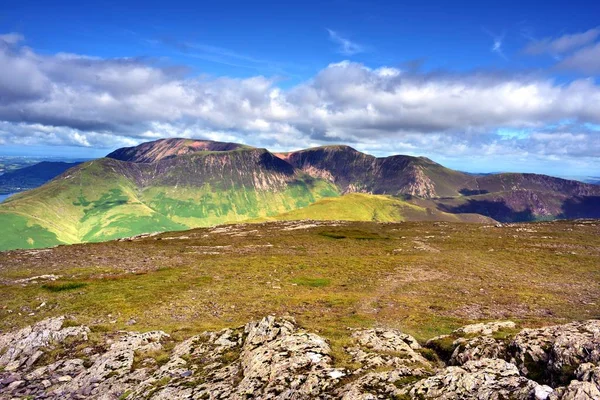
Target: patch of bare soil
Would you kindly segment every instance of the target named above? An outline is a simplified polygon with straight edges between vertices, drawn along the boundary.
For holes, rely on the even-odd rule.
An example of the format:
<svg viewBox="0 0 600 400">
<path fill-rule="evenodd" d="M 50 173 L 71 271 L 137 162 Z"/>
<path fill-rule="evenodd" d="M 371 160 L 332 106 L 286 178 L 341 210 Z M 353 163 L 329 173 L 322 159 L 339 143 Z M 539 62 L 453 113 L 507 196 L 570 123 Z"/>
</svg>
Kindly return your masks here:
<svg viewBox="0 0 600 400">
<path fill-rule="evenodd" d="M 427 252 L 438 253 L 440 252 L 440 250 L 432 246 L 431 245 L 419 240 L 413 240 L 414 245 L 415 243 L 414 249 Z"/>
<path fill-rule="evenodd" d="M 374 291 L 373 295 L 363 299 L 358 307 L 359 311 L 368 314 L 377 314 L 381 309 L 380 304 L 383 304 L 385 299 L 394 294 L 400 288 L 405 285 L 410 283 L 432 281 L 443 281 L 451 278 L 451 276 L 441 271 L 425 267 L 419 267 L 421 266 L 408 269 L 401 267 L 395 269 L 392 274 L 387 274 L 384 278 L 379 281 L 379 285 Z"/>
</svg>

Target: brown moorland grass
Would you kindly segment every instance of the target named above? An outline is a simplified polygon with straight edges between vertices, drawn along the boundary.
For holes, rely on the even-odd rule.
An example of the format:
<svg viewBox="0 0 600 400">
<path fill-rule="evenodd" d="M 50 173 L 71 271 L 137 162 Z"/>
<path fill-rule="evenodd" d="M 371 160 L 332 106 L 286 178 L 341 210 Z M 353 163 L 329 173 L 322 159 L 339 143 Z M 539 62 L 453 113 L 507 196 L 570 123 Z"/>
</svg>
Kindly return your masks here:
<svg viewBox="0 0 600 400">
<path fill-rule="evenodd" d="M 341 354 L 341 347 L 349 343 L 349 327 L 383 326 L 401 329 L 422 341 L 470 322 L 510 318 L 524 326 L 535 326 L 600 317 L 600 221 L 564 221 L 496 226 L 476 224 L 416 222 L 396 223 L 291 221 L 256 224 L 232 225 L 170 233 L 135 240 L 65 246 L 42 250 L 0 252 L 0 331 L 18 328 L 50 316 L 68 315 L 71 323 L 89 324 L 94 332 L 163 329 L 179 340 L 205 330 L 237 326 L 269 314 L 294 316 L 300 325 L 330 339 L 336 356 Z M 41 278 L 24 283 L 18 280 L 46 274 L 61 276 L 55 282 Z"/>
</svg>

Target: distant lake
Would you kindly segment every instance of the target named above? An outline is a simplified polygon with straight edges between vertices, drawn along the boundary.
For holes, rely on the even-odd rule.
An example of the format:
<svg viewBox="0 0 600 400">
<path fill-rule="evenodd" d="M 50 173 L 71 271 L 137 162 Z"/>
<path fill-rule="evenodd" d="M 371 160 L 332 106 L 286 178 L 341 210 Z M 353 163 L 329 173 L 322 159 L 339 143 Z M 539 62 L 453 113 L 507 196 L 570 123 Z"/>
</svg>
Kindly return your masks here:
<svg viewBox="0 0 600 400">
<path fill-rule="evenodd" d="M 9 194 L 0 194 L 0 202 L 1 204 L 4 200 L 13 195 L 17 193 L 11 193 Z"/>
</svg>

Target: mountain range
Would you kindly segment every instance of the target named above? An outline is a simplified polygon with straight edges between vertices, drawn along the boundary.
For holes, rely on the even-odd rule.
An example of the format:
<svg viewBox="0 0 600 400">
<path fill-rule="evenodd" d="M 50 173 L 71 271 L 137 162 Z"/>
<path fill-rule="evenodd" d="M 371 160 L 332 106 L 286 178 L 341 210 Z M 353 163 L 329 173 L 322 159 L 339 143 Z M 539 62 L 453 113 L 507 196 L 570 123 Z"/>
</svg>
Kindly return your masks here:
<svg viewBox="0 0 600 400">
<path fill-rule="evenodd" d="M 0 175 L 0 194 L 8 194 L 31 189 L 40 186 L 69 169 L 79 164 L 79 162 L 43 161 L 33 165 L 27 166 L 6 172 Z"/>
<path fill-rule="evenodd" d="M 0 221 L 4 233 L 0 239 L 0 250 L 45 247 L 60 244 L 103 241 L 158 231 L 179 230 L 239 221 L 260 221 L 282 219 L 338 219 L 388 222 L 429 220 L 475 222 L 510 222 L 544 220 L 560 218 L 600 217 L 600 186 L 541 175 L 513 173 L 474 175 L 448 169 L 426 158 L 400 155 L 378 158 L 341 145 L 319 147 L 286 153 L 276 153 L 240 144 L 188 139 L 163 139 L 113 151 L 103 158 L 76 165 L 41 187 L 13 196 L 0 205 Z"/>
</svg>

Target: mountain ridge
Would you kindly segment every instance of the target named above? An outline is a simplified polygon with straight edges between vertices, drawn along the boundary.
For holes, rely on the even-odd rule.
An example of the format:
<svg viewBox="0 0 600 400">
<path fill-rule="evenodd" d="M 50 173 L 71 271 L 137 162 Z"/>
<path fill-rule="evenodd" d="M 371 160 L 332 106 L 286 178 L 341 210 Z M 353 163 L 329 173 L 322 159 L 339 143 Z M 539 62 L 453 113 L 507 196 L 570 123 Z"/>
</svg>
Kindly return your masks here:
<svg viewBox="0 0 600 400">
<path fill-rule="evenodd" d="M 230 151 L 242 148 L 251 148 L 248 146 L 236 143 L 224 142 L 220 142 L 209 140 L 202 140 L 179 138 L 174 138 L 170 139 L 160 139 L 135 146 L 118 149 L 108 154 L 105 158 L 111 158 L 123 161 L 127 161 L 141 163 L 151 163 L 166 159 L 173 158 L 178 156 L 200 152 L 222 152 Z"/>
<path fill-rule="evenodd" d="M 343 218 L 387 222 L 406 220 L 445 220 L 471 222 L 489 222 L 491 218 L 503 222 L 528 221 L 543 219 L 600 216 L 600 186 L 533 174 L 506 174 L 475 176 L 449 169 L 427 158 L 401 155 L 374 157 L 344 145 L 325 146 L 286 153 L 272 153 L 266 149 L 231 143 L 176 138 L 159 140 L 113 151 L 105 157 L 75 166 L 41 187 L 9 198 L 0 207 L 0 222 L 7 226 L 7 235 L 0 240 L 0 249 L 47 246 L 55 244 L 110 240 L 155 231 L 181 230 L 232 222 L 285 218 L 295 215 L 310 218 L 313 211 L 323 215 L 323 210 Z M 308 207 L 322 199 L 361 192 L 368 197 L 328 203 L 316 207 Z M 374 195 L 392 196 L 385 200 Z"/>
</svg>

